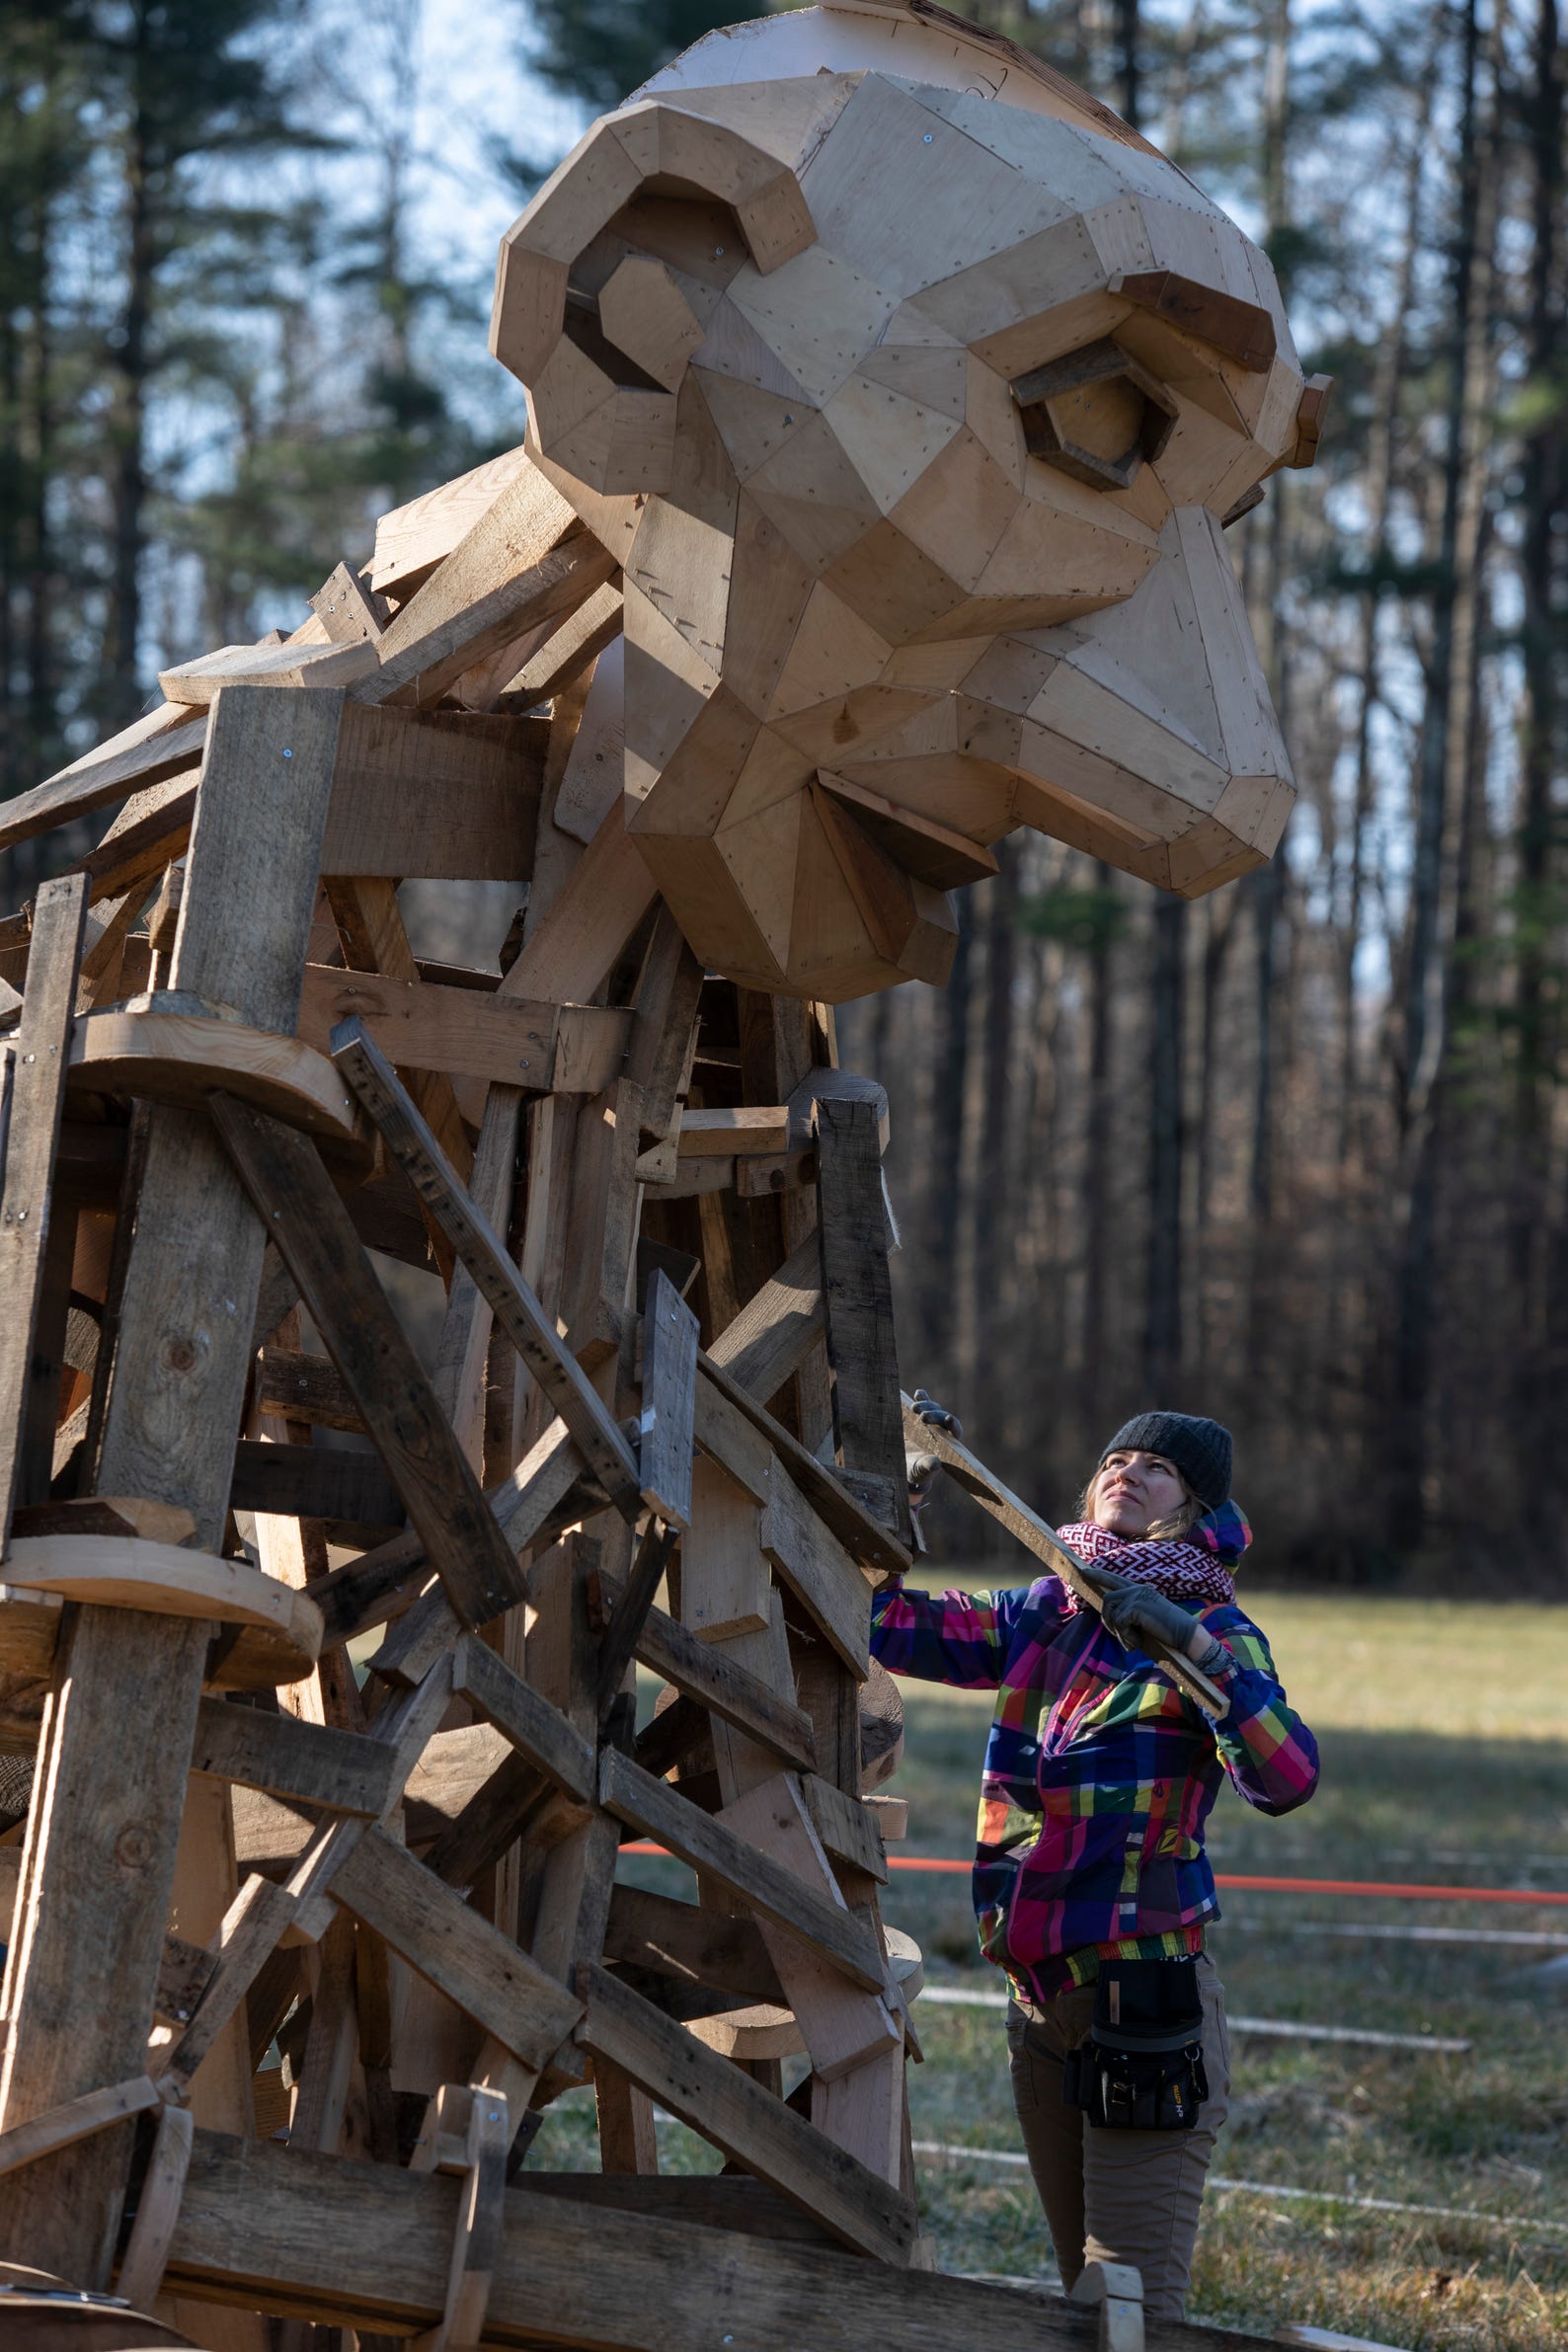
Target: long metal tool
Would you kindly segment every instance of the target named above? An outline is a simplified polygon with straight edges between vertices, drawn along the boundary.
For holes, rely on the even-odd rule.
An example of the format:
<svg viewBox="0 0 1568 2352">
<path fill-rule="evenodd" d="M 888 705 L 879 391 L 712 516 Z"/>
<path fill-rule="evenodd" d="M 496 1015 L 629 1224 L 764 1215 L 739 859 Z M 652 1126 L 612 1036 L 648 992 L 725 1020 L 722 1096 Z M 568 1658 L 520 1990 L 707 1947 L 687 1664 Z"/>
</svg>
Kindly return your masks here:
<svg viewBox="0 0 1568 2352">
<path fill-rule="evenodd" d="M 905 1443 L 911 1450 L 934 1455 L 959 1486 L 1065 1583 L 1083 1605 L 1099 1612 L 1107 1596 L 1136 1583 L 1086 1561 L 1064 1543 L 1054 1529 L 984 1466 L 962 1443 L 918 1414 L 906 1393 L 902 1399 Z M 1225 1694 L 1187 1658 L 1152 1637 L 1146 1644 L 1149 1656 L 1212 1717 L 1223 1716 L 1229 1704 Z"/>
</svg>

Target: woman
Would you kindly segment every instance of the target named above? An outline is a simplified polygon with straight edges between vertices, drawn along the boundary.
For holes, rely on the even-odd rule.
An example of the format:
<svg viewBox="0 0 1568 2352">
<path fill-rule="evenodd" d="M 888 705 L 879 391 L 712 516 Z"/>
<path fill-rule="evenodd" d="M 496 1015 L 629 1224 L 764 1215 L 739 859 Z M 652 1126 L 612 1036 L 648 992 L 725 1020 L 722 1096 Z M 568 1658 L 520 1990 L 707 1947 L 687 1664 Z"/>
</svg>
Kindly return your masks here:
<svg viewBox="0 0 1568 2352">
<path fill-rule="evenodd" d="M 1014 2101 L 1066 2290 L 1089 2260 L 1132 2262 L 1141 2271 L 1147 2319 L 1182 2318 L 1205 2174 L 1226 2107 L 1229 2068 L 1221 1987 L 1204 1936 L 1219 1911 L 1202 1835 L 1223 1771 L 1251 1806 L 1275 1816 L 1305 1802 L 1317 1784 L 1317 1745 L 1287 1702 L 1262 1633 L 1234 1604 L 1233 1572 L 1251 1532 L 1230 1497 L 1231 1436 L 1213 1420 L 1154 1411 L 1131 1420 L 1106 1448 L 1063 1542 L 1126 1580 L 1096 1614 L 1052 1574 L 1023 1590 L 933 1596 L 886 1586 L 873 1603 L 872 1654 L 895 1674 L 998 1692 L 982 1776 L 974 1889 L 982 1951 L 1009 1976 L 1008 2029 Z M 1152 1640 L 1186 1654 L 1224 1693 L 1225 1712 L 1211 1719 L 1138 1645 Z M 957 1428 L 951 1416 L 920 1398 L 926 1418 Z"/>
</svg>

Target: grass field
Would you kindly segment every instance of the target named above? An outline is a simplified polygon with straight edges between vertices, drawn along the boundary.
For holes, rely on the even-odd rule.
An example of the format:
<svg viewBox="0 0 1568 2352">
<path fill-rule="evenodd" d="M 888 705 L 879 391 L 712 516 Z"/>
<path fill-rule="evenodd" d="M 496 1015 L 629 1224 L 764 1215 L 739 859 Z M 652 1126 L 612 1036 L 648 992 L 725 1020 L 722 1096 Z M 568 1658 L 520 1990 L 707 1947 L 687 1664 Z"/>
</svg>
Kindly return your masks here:
<svg viewBox="0 0 1568 2352">
<path fill-rule="evenodd" d="M 1231 2115 L 1215 2159 L 1219 2178 L 1320 2193 L 1322 2202 L 1211 2187 L 1200 2240 L 1190 2313 L 1267 2334 L 1294 2319 L 1425 2352 L 1541 2352 L 1568 2339 L 1568 1949 L 1548 1973 L 1549 1949 L 1487 1940 L 1496 1931 L 1568 1933 L 1568 1909 L 1231 1892 L 1213 1941 L 1232 2014 L 1469 2038 L 1468 2057 L 1235 2035 Z M 1256 1817 L 1226 1790 L 1212 1820 L 1210 1849 L 1218 1871 L 1568 1890 L 1568 1609 L 1249 1595 L 1291 1695 L 1321 1740 L 1324 1781 L 1312 1804 L 1280 1823 Z M 927 2059 L 909 2078 L 915 2141 L 1016 2152 L 999 2011 L 923 2001 L 914 2012 Z M 1050 2244 L 1028 2177 L 1019 2167 L 945 2157 L 921 2160 L 921 2204 L 945 2269 L 1038 2280 L 1051 2276 Z M 909 1853 L 964 1853 L 973 1836 L 975 1794 L 988 1711 L 981 1697 L 906 1684 L 906 1761 L 893 1788 L 910 1799 Z M 999 1980 L 977 1960 L 965 1879 L 895 1873 L 886 1912 L 923 1947 L 929 1986 L 994 1989 Z M 529 2159 L 540 2166 L 594 2164 L 590 2100 L 580 2095 L 552 2109 Z M 1328 1922 L 1466 1928 L 1475 1942 L 1358 1939 L 1321 1931 Z M 678 2126 L 661 2127 L 662 2159 L 669 2170 L 715 2169 L 717 2156 Z M 1337 2198 L 1475 2210 L 1496 2223 L 1362 2210 Z M 690 1891 L 675 1865 L 626 1860 L 653 1884 Z"/>
</svg>

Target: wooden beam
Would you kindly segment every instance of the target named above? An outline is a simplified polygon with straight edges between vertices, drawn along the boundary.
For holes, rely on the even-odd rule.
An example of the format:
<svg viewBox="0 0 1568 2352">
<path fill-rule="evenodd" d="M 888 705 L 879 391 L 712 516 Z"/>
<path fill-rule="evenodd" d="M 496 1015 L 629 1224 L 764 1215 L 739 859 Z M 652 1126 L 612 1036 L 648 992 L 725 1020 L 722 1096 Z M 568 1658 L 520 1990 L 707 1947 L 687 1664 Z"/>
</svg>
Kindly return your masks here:
<svg viewBox="0 0 1568 2352">
<path fill-rule="evenodd" d="M 482 1212 L 463 1190 L 420 1113 L 363 1025 L 357 1018 L 342 1023 L 333 1036 L 333 1060 L 356 1093 L 486 1300 L 497 1322 L 567 1426 L 610 1499 L 624 1510 L 640 1501 L 640 1468 L 617 1424 L 561 1339 Z"/>
<path fill-rule="evenodd" d="M 379 1819 L 394 1799 L 391 1749 L 352 1732 L 206 1696 L 199 1703 L 191 1770 L 244 1783 L 285 1800 L 325 1807 L 335 1812 Z"/>
<path fill-rule="evenodd" d="M 453 1692 L 467 1699 L 538 1771 L 560 1789 L 584 1803 L 592 1804 L 596 1795 L 596 1760 L 592 1744 L 554 1706 L 526 1683 L 478 1637 L 467 1635 L 459 1642 L 454 1661 Z"/>
<path fill-rule="evenodd" d="M 135 722 L 33 789 L 0 804 L 0 847 L 8 847 L 199 765 L 206 732 L 206 713 L 194 717 L 185 706 L 165 705 Z"/>
<path fill-rule="evenodd" d="M 598 1093 L 622 1073 L 632 1017 L 630 1010 L 518 1001 L 480 989 L 311 965 L 305 972 L 299 1035 L 307 1043 L 326 1053 L 334 1026 L 356 1014 L 390 1062 L 400 1068 L 442 1071 L 542 1092 Z"/>
<path fill-rule="evenodd" d="M 551 1979 L 525 1953 L 380 1830 L 370 1830 L 331 1876 L 331 1893 L 397 1950 L 414 1968 L 526 2064 L 543 2067 L 584 2011 L 582 2000 Z"/>
<path fill-rule="evenodd" d="M 627 1757 L 610 1750 L 600 1758 L 600 1802 L 609 1812 L 663 1845 L 695 1870 L 717 1881 L 754 1909 L 800 1937 L 865 1989 L 880 1994 L 885 1980 L 882 1956 L 874 1934 L 863 1921 L 812 1892 L 792 1872 L 761 1854 L 664 1781 L 655 1780 Z"/>
<path fill-rule="evenodd" d="M 289 1266 L 335 1362 L 359 1403 L 364 1423 L 409 1509 L 409 1516 L 460 1620 L 482 1624 L 523 1597 L 524 1579 L 431 1390 L 431 1384 L 388 1303 L 336 1190 L 309 1141 L 230 1097 L 214 1096 L 210 1113 L 264 1223 Z"/>
<path fill-rule="evenodd" d="M 380 708 L 351 701 L 346 710 L 321 864 L 323 874 L 523 882 L 531 871 L 548 722 L 534 719 Z"/>
<path fill-rule="evenodd" d="M 26 1900 L 7 1967 L 8 2037 L 0 2092 L 0 2119 L 7 2125 L 126 2076 L 144 2063 L 208 1640 L 206 1624 L 84 1607 L 68 1611 L 39 1784 L 44 1793 L 29 1815 Z M 121 1299 L 116 1360 L 93 1483 L 103 1490 L 187 1508 L 204 1550 L 221 1545 L 237 1425 L 249 1374 L 265 1234 L 217 1139 L 201 1115 L 155 1105 L 148 1110 L 143 1183 Z M 248 1024 L 292 1036 L 336 753 L 342 691 L 225 688 L 211 713 L 170 983 L 232 1008 Z M 73 2153 L 29 2168 L 0 2210 L 0 2255 L 41 2264 L 90 2289 L 107 2286 L 131 2147 L 121 2126 Z"/>
<path fill-rule="evenodd" d="M 0 1183 L 0 1561 L 5 1557 L 13 1511 L 19 1500 L 36 1378 L 34 1359 L 39 1328 L 54 1191 L 54 1164 L 62 1119 L 78 966 L 86 912 L 86 883 L 75 877 L 45 882 L 39 892 L 21 1024 L 9 1048 L 10 1097 Z M 54 1397 L 49 1397 L 49 1422 L 52 1429 Z M 59 1279 L 69 1283 L 68 1265 Z"/>
<path fill-rule="evenodd" d="M 878 1120 L 871 1103 L 823 1096 L 815 1106 L 819 1155 L 820 1237 L 827 1351 L 834 1381 L 834 1416 L 841 1457 L 847 1470 L 869 1472 L 892 1482 L 896 1535 L 905 1547 L 911 1542 Z"/>
<path fill-rule="evenodd" d="M 602 2352 L 670 2352 L 673 2344 L 720 2344 L 726 2331 L 751 2352 L 855 2352 L 891 2340 L 904 2352 L 952 2352 L 955 2345 L 983 2343 L 989 2352 L 1093 2352 L 1098 2314 L 1061 2300 L 867 2260 L 814 2243 L 780 2242 L 649 2212 L 614 2212 L 598 2201 L 588 2202 L 514 2187 L 506 2196 L 502 2249 L 486 2321 L 486 2342 L 508 2347 L 595 2345 Z M 461 2188 L 450 2178 L 197 2131 L 164 2292 L 340 2325 L 412 2332 L 434 2323 L 442 2308 Z M 1169 2322 L 1158 2331 L 1157 2352 L 1272 2352 L 1261 2337 Z M 660 2198 L 676 2183 L 646 2183 Z"/>
<path fill-rule="evenodd" d="M 617 1886 L 612 1894 L 604 1946 L 604 1960 L 663 1975 L 687 1986 L 714 1988 L 752 2002 L 783 2003 L 784 1991 L 755 1921 L 743 1917 L 734 1917 L 631 1887 Z"/>
<path fill-rule="evenodd" d="M 372 1453 L 299 1445 L 285 1446 L 242 1440 L 237 1447 L 229 1500 L 231 1509 L 378 1528 L 396 1527 L 405 1516 L 401 1498 L 378 1457 Z"/>
<path fill-rule="evenodd" d="M 643 1323 L 644 1369 L 641 1431 L 641 1488 L 644 1500 L 668 1525 L 683 1529 L 690 1524 L 696 1371 L 699 1335 L 698 1321 L 663 1270 L 656 1270 L 649 1283 Z"/>
<path fill-rule="evenodd" d="M 665 1611 L 650 1607 L 638 1637 L 636 1653 L 642 1663 L 709 1712 L 714 1713 L 787 1763 L 811 1768 L 817 1762 L 811 1718 L 718 1646 L 706 1642 Z M 611 1577 L 601 1572 L 598 1582 L 613 1607 L 619 1590 Z"/>
<path fill-rule="evenodd" d="M 783 1466 L 824 1524 L 863 1569 L 906 1573 L 911 1557 L 836 1476 L 778 1423 L 758 1400 L 710 1354 L 699 1355 L 699 1399 L 703 1380 L 710 1381 L 725 1399 L 764 1436 Z"/>
<path fill-rule="evenodd" d="M 595 2056 L 602 2055 L 700 2134 L 806 2211 L 854 2250 L 896 2265 L 906 2261 L 918 2228 L 914 2203 L 832 2144 L 738 2068 L 703 2048 L 682 2027 L 601 1967 L 588 1967 L 579 1974 L 588 2006 L 578 2036 Z"/>
<path fill-rule="evenodd" d="M 799 1369 L 824 1330 L 820 1243 L 814 1229 L 714 1341 L 706 1361 L 728 1374 L 730 1380 L 765 1405 Z"/>
</svg>

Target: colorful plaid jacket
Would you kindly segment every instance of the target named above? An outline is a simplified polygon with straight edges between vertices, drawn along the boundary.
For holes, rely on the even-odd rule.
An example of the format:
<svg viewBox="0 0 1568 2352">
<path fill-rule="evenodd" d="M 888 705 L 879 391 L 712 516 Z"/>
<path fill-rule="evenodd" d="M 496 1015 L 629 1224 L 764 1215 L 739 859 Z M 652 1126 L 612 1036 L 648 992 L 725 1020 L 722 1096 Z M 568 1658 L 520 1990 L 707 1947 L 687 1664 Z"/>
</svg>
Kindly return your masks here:
<svg viewBox="0 0 1568 2352">
<path fill-rule="evenodd" d="M 896 1675 L 998 1692 L 984 1762 L 973 1885 L 981 1950 L 1008 1974 L 1020 1998 L 1039 2002 L 1093 1976 L 1104 1953 L 1178 1954 L 1202 1948 L 1204 1923 L 1220 1914 L 1202 1835 L 1224 1770 L 1246 1802 L 1268 1815 L 1286 1814 L 1313 1794 L 1318 1772 L 1316 1741 L 1288 1704 L 1263 1634 L 1234 1604 L 1184 1605 L 1229 1647 L 1238 1664 L 1222 1678 L 1231 1699 L 1226 1717 L 1214 1724 L 1142 1652 L 1124 1652 L 1093 1611 L 1080 1610 L 1058 1579 L 1050 1575 L 1029 1587 L 980 1596 L 887 1590 L 873 1601 L 871 1654 Z"/>
</svg>

